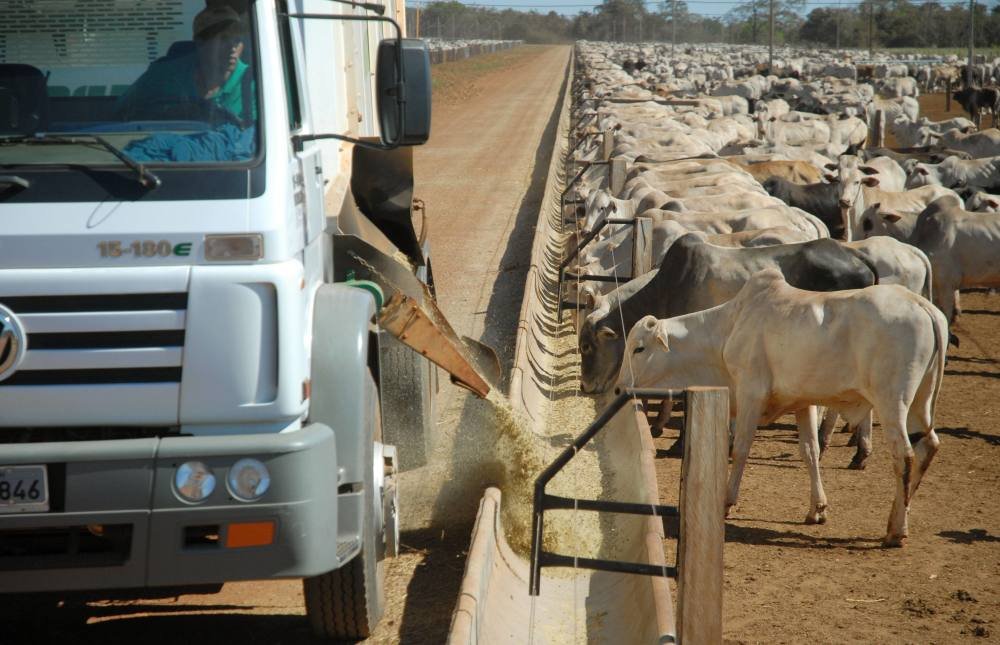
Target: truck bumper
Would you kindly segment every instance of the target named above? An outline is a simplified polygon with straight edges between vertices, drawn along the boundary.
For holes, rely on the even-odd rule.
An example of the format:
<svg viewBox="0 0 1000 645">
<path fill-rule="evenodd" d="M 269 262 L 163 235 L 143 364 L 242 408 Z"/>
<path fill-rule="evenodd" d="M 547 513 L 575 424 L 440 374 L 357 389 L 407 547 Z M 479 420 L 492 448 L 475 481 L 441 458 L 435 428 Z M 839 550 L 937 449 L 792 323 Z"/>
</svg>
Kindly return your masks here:
<svg viewBox="0 0 1000 645">
<path fill-rule="evenodd" d="M 313 424 L 289 433 L 0 445 L 0 465 L 47 464 L 51 511 L 39 513 L 0 514 L 0 591 L 5 592 L 65 591 L 223 583 L 232 580 L 308 577 L 337 568 L 358 553 L 362 492 L 339 483 L 334 433 L 328 426 Z M 270 471 L 271 486 L 258 502 L 237 501 L 226 489 L 227 470 L 238 460 L 248 456 L 262 461 Z M 173 480 L 177 467 L 190 460 L 204 463 L 216 478 L 215 490 L 203 503 L 191 504 L 181 501 L 174 492 Z"/>
</svg>

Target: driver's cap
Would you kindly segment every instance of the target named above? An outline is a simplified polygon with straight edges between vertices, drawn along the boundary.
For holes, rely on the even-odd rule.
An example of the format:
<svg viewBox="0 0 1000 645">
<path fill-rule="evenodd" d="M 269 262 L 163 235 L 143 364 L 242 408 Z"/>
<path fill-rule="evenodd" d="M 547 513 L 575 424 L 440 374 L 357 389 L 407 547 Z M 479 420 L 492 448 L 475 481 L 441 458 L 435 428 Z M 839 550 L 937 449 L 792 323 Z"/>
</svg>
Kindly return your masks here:
<svg viewBox="0 0 1000 645">
<path fill-rule="evenodd" d="M 204 40 L 231 30 L 237 34 L 241 29 L 241 18 L 231 7 L 215 5 L 205 9 L 196 15 L 193 24 L 193 35 L 196 40 Z"/>
</svg>

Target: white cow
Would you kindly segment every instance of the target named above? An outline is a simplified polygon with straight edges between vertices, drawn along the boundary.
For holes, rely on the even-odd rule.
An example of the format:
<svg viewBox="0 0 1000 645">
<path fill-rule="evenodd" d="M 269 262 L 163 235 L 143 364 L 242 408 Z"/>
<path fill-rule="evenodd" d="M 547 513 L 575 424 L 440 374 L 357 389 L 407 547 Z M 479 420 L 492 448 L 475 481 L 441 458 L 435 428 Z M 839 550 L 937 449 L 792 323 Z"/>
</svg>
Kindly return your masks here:
<svg viewBox="0 0 1000 645">
<path fill-rule="evenodd" d="M 958 186 L 974 188 L 989 189 L 1000 184 L 1000 156 L 975 159 L 962 159 L 956 156 L 950 156 L 939 164 L 917 163 L 912 169 L 907 179 L 907 188 L 928 185 L 940 185 L 951 188 Z"/>
<path fill-rule="evenodd" d="M 875 408 L 891 450 L 896 478 L 896 492 L 883 545 L 902 546 L 908 534 L 907 518 L 910 502 L 940 443 L 933 429 L 934 410 L 943 376 L 948 331 L 946 318 L 928 301 L 896 285 L 878 285 L 864 289 L 824 293 L 799 290 L 788 285 L 777 270 L 756 273 L 733 300 L 711 309 L 659 321 L 650 315 L 640 320 L 629 334 L 617 386 L 682 388 L 694 385 L 728 386 L 730 390 L 730 415 L 735 418 L 733 460 L 726 498 L 727 509 L 735 505 L 745 465 L 757 425 L 769 423 L 784 413 L 794 412 L 798 421 L 800 452 L 810 471 L 811 491 L 806 523 L 824 523 L 827 518 L 827 501 L 820 477 L 818 439 L 813 404 L 835 405 L 855 424 Z M 912 446 L 908 434 L 920 437 Z M 831 370 L 831 364 L 845 367 Z"/>
<path fill-rule="evenodd" d="M 950 321 L 956 313 L 955 297 L 957 289 L 978 287 L 987 288 L 1000 287 L 1000 213 L 972 213 L 962 209 L 960 201 L 945 198 L 936 201 L 927 207 L 918 217 L 909 242 L 925 252 L 932 266 L 934 300 Z"/>
<path fill-rule="evenodd" d="M 905 241 L 908 237 L 917 214 L 934 200 L 946 195 L 959 199 L 955 192 L 940 186 L 924 186 L 900 192 L 883 191 L 878 188 L 880 184 L 878 177 L 868 175 L 862 170 L 856 157 L 844 156 L 840 159 L 838 182 L 838 201 L 846 220 L 848 241 L 879 235 L 889 235 Z"/>
<path fill-rule="evenodd" d="M 928 258 L 920 249 L 888 236 L 881 235 L 844 244 L 856 250 L 874 266 L 878 275 L 879 284 L 892 284 L 904 287 L 932 302 L 932 269 Z M 866 462 L 871 453 L 871 420 L 870 416 L 859 424 L 856 431 L 857 450 L 848 468 L 861 470 L 865 468 Z M 839 415 L 835 410 L 828 410 L 822 421 L 819 432 L 821 450 L 825 450 L 828 446 L 835 425 Z"/>
</svg>

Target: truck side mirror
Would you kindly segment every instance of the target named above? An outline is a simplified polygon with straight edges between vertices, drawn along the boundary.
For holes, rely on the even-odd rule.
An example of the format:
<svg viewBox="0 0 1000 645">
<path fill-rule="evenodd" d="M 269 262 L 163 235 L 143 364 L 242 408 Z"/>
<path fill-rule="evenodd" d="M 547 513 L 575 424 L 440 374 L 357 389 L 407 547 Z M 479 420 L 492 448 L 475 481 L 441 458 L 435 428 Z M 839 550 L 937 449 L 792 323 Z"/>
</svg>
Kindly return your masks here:
<svg viewBox="0 0 1000 645">
<path fill-rule="evenodd" d="M 382 143 L 387 146 L 408 145 L 421 145 L 429 139 L 431 120 L 431 81 L 429 49 L 422 39 L 393 39 L 381 40 L 378 49 L 376 67 L 376 92 Z"/>
</svg>

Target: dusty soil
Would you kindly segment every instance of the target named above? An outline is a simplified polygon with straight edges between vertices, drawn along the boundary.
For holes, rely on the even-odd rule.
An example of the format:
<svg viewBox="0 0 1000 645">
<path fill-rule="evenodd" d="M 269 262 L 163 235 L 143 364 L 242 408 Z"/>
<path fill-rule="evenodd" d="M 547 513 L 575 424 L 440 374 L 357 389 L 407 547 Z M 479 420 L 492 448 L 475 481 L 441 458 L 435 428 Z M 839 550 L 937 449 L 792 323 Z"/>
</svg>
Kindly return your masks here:
<svg viewBox="0 0 1000 645">
<path fill-rule="evenodd" d="M 740 501 L 726 525 L 724 623 L 727 643 L 841 643 L 845 642 L 906 643 L 1000 642 L 1000 426 L 1000 296 L 969 292 L 961 297 L 964 311 L 954 328 L 961 341 L 961 349 L 951 348 L 935 420 L 941 448 L 911 505 L 909 542 L 905 548 L 888 550 L 880 547 L 894 490 L 889 452 L 878 427 L 874 430 L 874 452 L 865 471 L 846 470 L 855 449 L 845 446 L 849 435 L 838 433 L 822 463 L 822 477 L 830 504 L 829 523 L 818 527 L 803 524 L 808 501 L 808 475 L 799 456 L 793 418 L 758 432 L 743 482 Z M 669 502 L 677 499 L 679 462 L 660 453 L 657 468 L 662 498 Z M 926 114 L 933 119 L 945 118 L 943 94 L 920 98 Z M 655 444 L 664 451 L 672 445 L 676 432 L 669 430 Z M 950 117 L 961 113 L 954 104 Z"/>
<path fill-rule="evenodd" d="M 920 116 L 925 116 L 934 121 L 938 121 L 961 116 L 969 119 L 969 116 L 956 101 L 950 101 L 950 112 L 947 108 L 948 104 L 945 92 L 921 95 L 918 100 L 920 104 L 921 111 Z M 886 145 L 892 147 L 896 145 L 895 139 L 887 129 L 886 136 Z M 983 128 L 995 126 L 986 116 L 982 121 Z"/>
<path fill-rule="evenodd" d="M 458 333 L 488 342 L 498 350 L 504 373 L 509 373 L 517 321 L 536 219 L 555 132 L 554 111 L 566 70 L 569 47 L 524 47 L 434 67 L 435 98 L 431 141 L 415 153 L 417 195 L 426 202 L 439 303 Z M 47 643 L 101 643 L 114 642 L 175 643 L 187 641 L 273 645 L 316 642 L 305 619 L 300 581 L 231 583 L 214 595 L 183 595 L 165 599 L 88 602 L 78 597 L 36 604 L 21 596 L 0 621 L 0 645 Z M 409 529 L 403 532 L 401 556 L 388 564 L 386 614 L 371 643 L 444 643 L 457 596 L 478 501 L 490 473 L 468 473 L 454 438 L 476 439 L 465 415 L 467 397 L 442 379 L 436 460 L 428 467 L 402 475 L 401 494 Z"/>
</svg>

